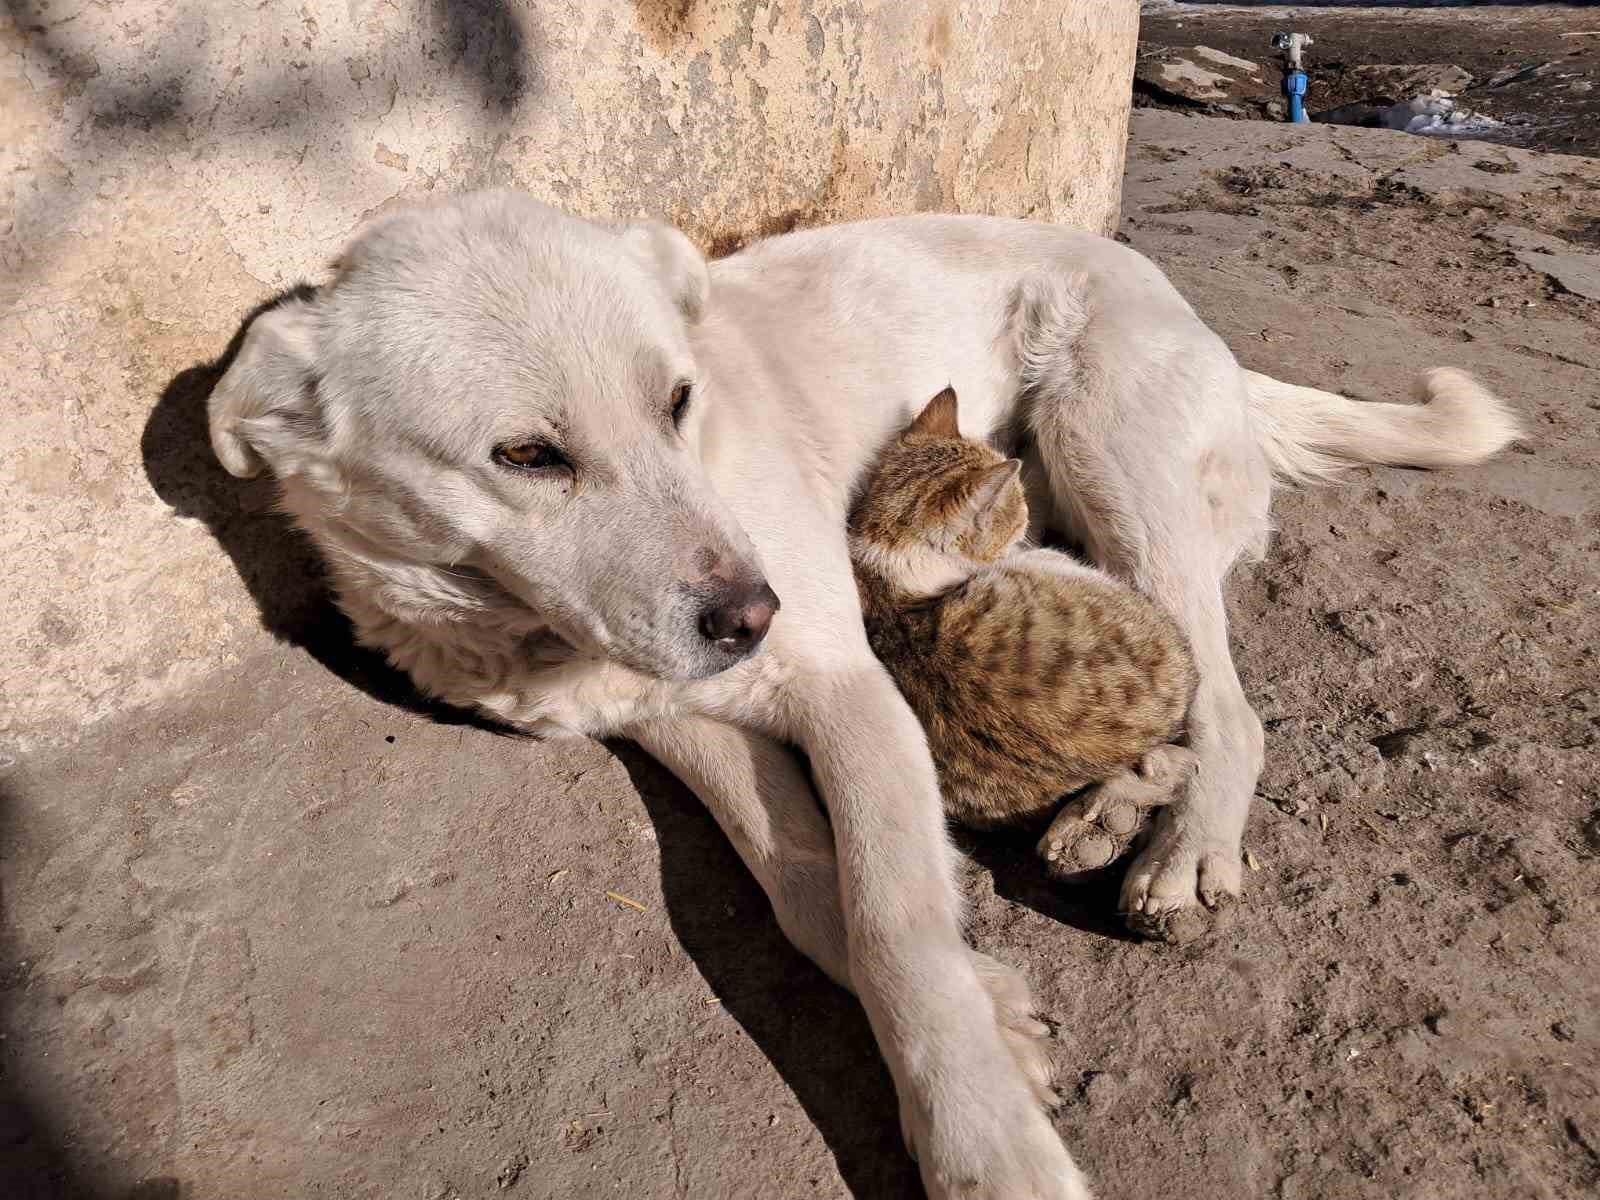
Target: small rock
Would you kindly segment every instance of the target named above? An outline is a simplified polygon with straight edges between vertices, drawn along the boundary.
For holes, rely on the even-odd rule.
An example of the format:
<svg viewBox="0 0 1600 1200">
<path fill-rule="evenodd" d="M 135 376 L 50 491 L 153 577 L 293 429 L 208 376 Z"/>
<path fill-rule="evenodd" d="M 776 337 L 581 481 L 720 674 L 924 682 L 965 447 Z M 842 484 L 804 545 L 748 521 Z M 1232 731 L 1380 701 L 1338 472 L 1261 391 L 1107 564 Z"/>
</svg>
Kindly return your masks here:
<svg viewBox="0 0 1600 1200">
<path fill-rule="evenodd" d="M 496 1176 L 496 1182 L 499 1190 L 506 1190 L 516 1185 L 529 1163 L 528 1155 L 519 1152 L 504 1162 Z"/>
<path fill-rule="evenodd" d="M 1236 103 L 1244 98 L 1269 95 L 1277 88 L 1260 65 L 1205 46 L 1167 48 L 1140 60 L 1135 71 L 1135 89 L 1157 100 L 1207 106 L 1223 103 Z"/>
<path fill-rule="evenodd" d="M 1551 1025 L 1551 1034 L 1559 1041 L 1570 1043 L 1575 1040 L 1575 1036 L 1570 1026 L 1564 1022 L 1558 1021 Z"/>
<path fill-rule="evenodd" d="M 1371 97 L 1396 97 L 1427 94 L 1434 91 L 1451 94 L 1460 93 L 1472 84 L 1473 77 L 1471 73 L 1454 64 L 1369 64 L 1352 68 L 1344 73 L 1343 80 Z"/>
</svg>

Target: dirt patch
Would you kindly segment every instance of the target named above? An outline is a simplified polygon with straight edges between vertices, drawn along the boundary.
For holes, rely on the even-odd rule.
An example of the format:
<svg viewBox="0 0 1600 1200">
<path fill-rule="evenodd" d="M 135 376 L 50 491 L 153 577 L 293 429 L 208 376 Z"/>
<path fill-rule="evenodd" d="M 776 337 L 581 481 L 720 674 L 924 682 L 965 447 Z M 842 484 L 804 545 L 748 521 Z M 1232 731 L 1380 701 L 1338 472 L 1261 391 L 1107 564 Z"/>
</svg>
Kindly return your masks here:
<svg viewBox="0 0 1600 1200">
<path fill-rule="evenodd" d="M 1600 199 L 1595 177 L 1567 172 L 1517 187 L 1491 188 L 1487 180 L 1518 176 L 1523 168 L 1511 157 L 1481 158 L 1470 145 L 1417 143 L 1412 154 L 1391 169 L 1349 170 L 1354 156 L 1331 140 L 1336 159 L 1325 170 L 1295 162 L 1239 164 L 1197 170 L 1198 184 L 1168 201 L 1141 208 L 1153 217 L 1205 212 L 1262 219 L 1266 226 L 1244 255 L 1278 272 L 1291 289 L 1314 293 L 1356 263 L 1392 268 L 1369 275 L 1368 293 L 1400 312 L 1459 322 L 1473 306 L 1534 308 L 1554 303 L 1579 320 L 1600 320 L 1600 304 L 1571 292 L 1552 272 L 1522 270 L 1528 261 L 1507 229 L 1543 230 L 1574 247 L 1594 243 L 1596 222 L 1592 214 Z M 1376 138 L 1406 138 L 1404 134 L 1370 134 Z M 1456 333 L 1463 341 L 1475 336 L 1463 329 Z"/>
<path fill-rule="evenodd" d="M 1270 43 L 1273 32 L 1291 27 L 1315 38 L 1306 58 L 1310 80 L 1305 107 L 1313 113 L 1362 101 L 1393 87 L 1393 80 L 1374 81 L 1373 65 L 1458 68 L 1458 74 L 1419 77 L 1423 82 L 1460 81 L 1460 71 L 1471 78 L 1460 90 L 1462 104 L 1508 124 L 1483 140 L 1572 154 L 1600 155 L 1600 36 L 1566 36 L 1600 30 L 1593 7 L 1487 7 L 1392 10 L 1224 8 L 1210 5 L 1180 5 L 1170 10 L 1145 13 L 1140 24 L 1141 56 L 1199 44 L 1264 65 L 1275 86 L 1281 78 Z M 1246 103 L 1236 115 L 1260 117 L 1264 104 Z M 1140 102 L 1163 106 L 1163 98 L 1146 95 Z"/>
</svg>

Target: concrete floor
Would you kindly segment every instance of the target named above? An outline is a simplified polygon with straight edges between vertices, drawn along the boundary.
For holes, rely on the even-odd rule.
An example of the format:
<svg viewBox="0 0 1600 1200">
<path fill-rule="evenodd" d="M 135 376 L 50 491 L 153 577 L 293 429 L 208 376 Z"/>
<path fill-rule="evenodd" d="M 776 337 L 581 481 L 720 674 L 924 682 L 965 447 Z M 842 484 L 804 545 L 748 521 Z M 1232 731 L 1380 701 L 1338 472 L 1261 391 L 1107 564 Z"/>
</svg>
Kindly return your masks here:
<svg viewBox="0 0 1600 1200">
<path fill-rule="evenodd" d="M 52 380 L 51 403 L 72 412 L 102 388 L 124 397 L 141 436 L 134 470 L 82 420 L 50 469 L 108 520 L 86 532 L 82 505 L 39 514 L 29 570 L 63 595 L 19 631 L 9 690 L 0 840 L 3 901 L 0 1194 L 9 1197 L 639 1197 L 914 1196 L 889 1086 L 855 1005 L 784 945 L 761 898 L 690 797 L 628 748 L 509 739 L 422 706 L 388 670 L 353 648 L 263 486 L 230 481 L 210 459 L 199 409 L 212 360 L 259 286 L 200 206 L 174 233 L 170 301 L 159 311 L 130 310 L 115 237 L 91 246 L 73 283 L 8 327 L 0 357 Z M 1302 130 L 1147 113 L 1137 119 L 1122 234 L 1159 261 L 1251 367 L 1376 398 L 1401 393 L 1417 366 L 1446 361 L 1474 368 L 1527 415 L 1533 433 L 1521 450 L 1470 473 L 1357 472 L 1345 488 L 1281 497 L 1274 554 L 1238 576 L 1230 597 L 1242 670 L 1271 730 L 1244 909 L 1210 946 L 1175 952 L 1121 937 L 1106 892 L 1058 893 L 1016 843 L 974 839 L 967 877 L 979 945 L 1027 968 L 1062 1041 L 1065 1134 L 1106 1194 L 1577 1197 L 1600 1182 L 1600 999 L 1596 753 L 1598 307 L 1518 256 L 1516 225 L 1564 257 L 1591 262 L 1600 173 L 1592 162 L 1356 131 Z M 96 357 L 85 323 L 128 322 L 138 348 L 125 358 Z M 171 220 L 193 198 L 134 196 L 124 220 Z"/>
</svg>

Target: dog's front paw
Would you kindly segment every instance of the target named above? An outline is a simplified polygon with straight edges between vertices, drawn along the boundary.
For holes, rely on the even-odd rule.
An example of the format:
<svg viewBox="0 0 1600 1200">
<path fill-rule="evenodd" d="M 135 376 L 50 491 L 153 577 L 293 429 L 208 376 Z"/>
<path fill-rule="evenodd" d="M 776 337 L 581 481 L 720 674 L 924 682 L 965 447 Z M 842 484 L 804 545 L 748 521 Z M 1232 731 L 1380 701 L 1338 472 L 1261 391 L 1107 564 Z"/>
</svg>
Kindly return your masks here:
<svg viewBox="0 0 1600 1200">
<path fill-rule="evenodd" d="M 900 1115 L 907 1148 L 918 1163 L 929 1200 L 1090 1200 L 1091 1190 L 1053 1128 L 1046 1109 L 1058 1100 L 1050 1086 L 1051 1070 L 1047 1027 L 1034 1017 L 1030 991 L 1020 973 L 980 953 L 971 952 L 975 972 L 992 1005 L 993 1019 L 941 1041 L 945 1052 L 935 1064 L 932 1044 L 915 1057 L 932 1070 L 918 1071 L 902 1085 Z"/>
</svg>

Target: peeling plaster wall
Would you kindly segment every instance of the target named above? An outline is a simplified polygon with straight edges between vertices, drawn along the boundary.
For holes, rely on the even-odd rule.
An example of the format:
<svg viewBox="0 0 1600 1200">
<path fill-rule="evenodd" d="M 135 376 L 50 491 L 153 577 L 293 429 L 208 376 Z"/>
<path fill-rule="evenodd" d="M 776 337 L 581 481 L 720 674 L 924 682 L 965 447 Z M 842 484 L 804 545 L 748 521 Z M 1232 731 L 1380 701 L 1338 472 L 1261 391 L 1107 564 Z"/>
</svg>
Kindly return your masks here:
<svg viewBox="0 0 1600 1200">
<path fill-rule="evenodd" d="M 209 672 L 228 668 L 265 625 L 283 633 L 315 599 L 264 576 L 281 567 L 283 530 L 258 518 L 271 501 L 265 485 L 237 486 L 205 459 L 198 407 L 214 359 L 247 309 L 277 288 L 316 275 L 365 216 L 433 192 L 511 183 L 578 212 L 603 217 L 666 215 L 715 253 L 800 224 L 925 209 L 997 212 L 1109 230 L 1117 205 L 1137 19 L 1135 0 L 832 3 L 713 0 L 613 3 L 414 0 L 241 4 L 188 0 L 5 0 L 0 6 L 0 368 L 4 373 L 0 618 L 10 635 L 0 647 L 0 764 L 35 742 L 69 739 L 82 722 L 191 688 Z"/>
</svg>

